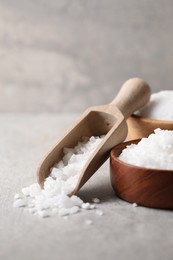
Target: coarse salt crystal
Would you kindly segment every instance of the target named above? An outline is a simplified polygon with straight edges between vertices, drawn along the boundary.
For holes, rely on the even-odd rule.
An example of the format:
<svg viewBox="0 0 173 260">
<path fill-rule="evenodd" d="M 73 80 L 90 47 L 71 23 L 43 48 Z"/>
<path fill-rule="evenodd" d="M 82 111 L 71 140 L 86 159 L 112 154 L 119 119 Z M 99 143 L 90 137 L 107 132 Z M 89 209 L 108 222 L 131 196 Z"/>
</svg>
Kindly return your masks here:
<svg viewBox="0 0 173 260">
<path fill-rule="evenodd" d="M 26 196 L 30 196 L 30 187 L 26 187 L 22 189 L 22 193 Z"/>
<path fill-rule="evenodd" d="M 137 207 L 138 206 L 137 203 L 133 203 L 132 205 L 133 207 Z"/>
<path fill-rule="evenodd" d="M 90 207 L 90 209 L 96 209 L 96 205 L 95 204 L 91 204 Z"/>
<path fill-rule="evenodd" d="M 43 189 L 41 189 L 37 182 L 27 187 L 22 189 L 23 196 L 22 194 L 20 201 L 18 196 L 15 195 L 14 207 L 21 207 L 26 206 L 26 208 L 29 212 L 42 217 L 48 217 L 57 214 L 61 216 L 65 216 L 70 215 L 77 213 L 83 209 L 94 209 L 96 205 L 88 203 L 84 203 L 80 198 L 75 195 L 69 197 L 68 195 L 74 188 L 79 180 L 80 174 L 84 166 L 89 158 L 101 142 L 103 137 L 85 137 L 73 148 L 64 148 L 64 155 L 63 159 L 52 167 L 50 171 L 50 176 L 45 180 Z"/>
<path fill-rule="evenodd" d="M 146 105 L 141 109 L 134 114 L 136 114 L 140 116 L 145 117 L 151 118 L 159 120 L 164 120 L 173 121 L 173 91 L 169 90 L 163 90 L 152 94 L 150 100 L 147 105 Z"/>
<path fill-rule="evenodd" d="M 43 218 L 50 217 L 51 216 L 50 212 L 49 212 L 46 210 L 39 210 L 41 211 L 37 211 L 37 215 Z"/>
<path fill-rule="evenodd" d="M 88 225 L 92 225 L 93 223 L 93 221 L 88 219 L 86 221 L 85 219 L 85 224 Z"/>
<path fill-rule="evenodd" d="M 81 209 L 77 206 L 73 206 L 70 210 L 70 214 L 72 214 L 70 215 L 78 213 L 80 210 Z"/>
<path fill-rule="evenodd" d="M 173 170 L 173 131 L 169 130 L 165 130 L 157 129 L 153 133 L 148 136 L 148 138 L 143 138 L 136 144 L 128 145 L 122 152 L 119 157 L 119 159 L 125 162 L 133 165 L 140 166 L 147 168 L 153 168 L 167 170 Z"/>
<path fill-rule="evenodd" d="M 61 208 L 59 211 L 59 216 L 65 216 L 70 215 L 70 208 Z"/>
<path fill-rule="evenodd" d="M 97 209 L 96 212 L 97 215 L 102 216 L 103 216 L 103 211 Z"/>
<path fill-rule="evenodd" d="M 13 206 L 14 208 L 25 207 L 27 204 L 25 200 L 23 199 L 18 199 L 14 201 Z"/>
<path fill-rule="evenodd" d="M 89 210 L 91 205 L 89 204 L 91 203 L 86 202 L 88 203 L 83 203 L 81 207 L 83 209 Z"/>
<path fill-rule="evenodd" d="M 41 189 L 38 183 L 35 183 L 31 185 L 30 188 L 30 192 L 29 196 L 32 197 L 34 197 L 40 194 L 41 190 Z"/>
<path fill-rule="evenodd" d="M 72 208 L 75 204 L 72 199 L 68 196 L 64 194 L 62 194 L 59 199 L 59 207 L 62 208 Z"/>
<path fill-rule="evenodd" d="M 98 203 L 102 202 L 99 200 L 101 199 L 95 198 L 93 198 L 92 201 L 97 204 Z"/>
<path fill-rule="evenodd" d="M 15 194 L 14 199 L 20 199 L 21 198 L 20 194 Z"/>
<path fill-rule="evenodd" d="M 75 195 L 74 195 L 72 196 L 71 197 L 71 201 L 77 206 L 81 207 L 83 203 L 83 202 L 80 198 Z"/>
</svg>

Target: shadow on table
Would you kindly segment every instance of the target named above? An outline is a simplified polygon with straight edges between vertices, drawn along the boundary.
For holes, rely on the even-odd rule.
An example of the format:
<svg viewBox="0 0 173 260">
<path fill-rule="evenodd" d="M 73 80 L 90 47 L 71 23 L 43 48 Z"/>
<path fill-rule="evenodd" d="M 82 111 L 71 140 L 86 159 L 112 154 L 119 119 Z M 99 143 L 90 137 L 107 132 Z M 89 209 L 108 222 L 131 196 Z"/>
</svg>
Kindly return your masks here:
<svg viewBox="0 0 173 260">
<path fill-rule="evenodd" d="M 91 185 L 87 185 L 82 188 L 78 193 L 77 195 L 83 200 L 85 201 L 92 202 L 93 197 L 94 198 L 98 198 L 102 201 L 100 202 L 108 202 L 117 200 L 117 197 L 111 185 L 110 181 L 106 180 L 105 182 L 100 182 L 96 184 L 97 183 L 95 183 Z"/>
</svg>

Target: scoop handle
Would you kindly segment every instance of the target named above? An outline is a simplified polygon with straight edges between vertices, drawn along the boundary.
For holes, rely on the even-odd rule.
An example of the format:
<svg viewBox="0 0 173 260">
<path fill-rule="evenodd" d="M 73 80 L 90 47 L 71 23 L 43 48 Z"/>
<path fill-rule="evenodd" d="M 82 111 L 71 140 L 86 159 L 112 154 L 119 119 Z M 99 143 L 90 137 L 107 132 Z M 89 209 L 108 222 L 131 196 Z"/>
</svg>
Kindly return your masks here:
<svg viewBox="0 0 173 260">
<path fill-rule="evenodd" d="M 134 112 L 142 107 L 149 101 L 151 93 L 150 86 L 143 80 L 139 78 L 133 78 L 126 81 L 121 88 L 115 99 L 109 104 L 114 105 L 121 111 L 125 118 L 128 118 Z"/>
</svg>

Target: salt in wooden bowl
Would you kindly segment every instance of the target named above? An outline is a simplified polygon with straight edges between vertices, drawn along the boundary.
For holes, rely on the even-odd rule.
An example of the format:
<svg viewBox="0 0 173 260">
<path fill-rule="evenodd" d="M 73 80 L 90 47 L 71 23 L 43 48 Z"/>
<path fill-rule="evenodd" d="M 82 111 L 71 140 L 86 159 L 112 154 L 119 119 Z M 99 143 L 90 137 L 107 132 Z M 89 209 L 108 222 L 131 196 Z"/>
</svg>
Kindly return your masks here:
<svg viewBox="0 0 173 260">
<path fill-rule="evenodd" d="M 155 208 L 164 209 L 173 209 L 173 170 L 165 170 L 146 168 L 133 165 L 121 161 L 118 157 L 121 153 L 124 148 L 132 143 L 137 144 L 140 140 L 140 139 L 133 141 L 129 141 L 118 145 L 111 150 L 110 157 L 110 173 L 112 185 L 114 190 L 119 197 L 128 202 L 133 203 L 137 203 L 138 205 Z"/>
</svg>

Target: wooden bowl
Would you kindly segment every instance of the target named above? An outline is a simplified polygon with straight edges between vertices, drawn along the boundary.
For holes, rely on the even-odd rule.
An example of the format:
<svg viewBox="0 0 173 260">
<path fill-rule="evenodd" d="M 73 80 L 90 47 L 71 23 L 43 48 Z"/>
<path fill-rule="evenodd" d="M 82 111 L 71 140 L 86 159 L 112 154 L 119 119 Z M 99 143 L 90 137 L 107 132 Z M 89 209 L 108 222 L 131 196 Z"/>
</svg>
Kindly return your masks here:
<svg viewBox="0 0 173 260">
<path fill-rule="evenodd" d="M 163 170 L 155 169 L 140 167 L 128 164 L 122 161 L 117 158 L 125 147 L 130 144 L 133 143 L 137 144 L 140 140 L 134 140 L 136 141 L 131 141 L 120 144 L 113 148 L 110 154 L 110 172 L 112 185 L 114 190 L 119 197 L 126 201 L 140 205 L 148 207 L 164 209 L 173 209 L 173 170 Z"/>
<path fill-rule="evenodd" d="M 156 128 L 160 128 L 164 130 L 168 129 L 169 130 L 173 130 L 173 121 L 156 120 L 151 118 L 142 117 L 135 115 L 133 115 L 129 117 L 127 121 L 128 129 L 128 135 L 126 140 L 128 141 L 131 140 L 139 139 L 143 137 L 148 137 Z"/>
</svg>

